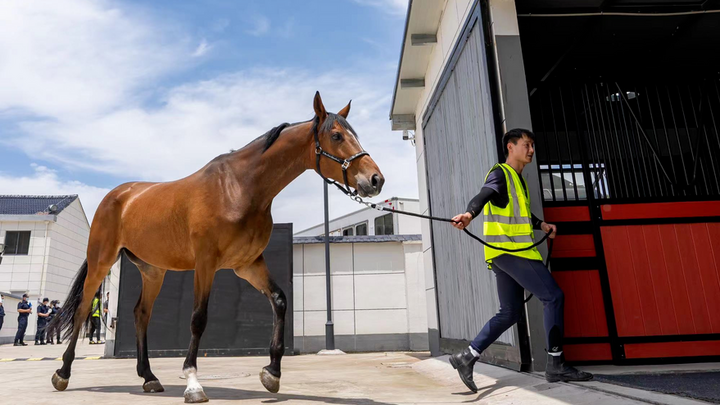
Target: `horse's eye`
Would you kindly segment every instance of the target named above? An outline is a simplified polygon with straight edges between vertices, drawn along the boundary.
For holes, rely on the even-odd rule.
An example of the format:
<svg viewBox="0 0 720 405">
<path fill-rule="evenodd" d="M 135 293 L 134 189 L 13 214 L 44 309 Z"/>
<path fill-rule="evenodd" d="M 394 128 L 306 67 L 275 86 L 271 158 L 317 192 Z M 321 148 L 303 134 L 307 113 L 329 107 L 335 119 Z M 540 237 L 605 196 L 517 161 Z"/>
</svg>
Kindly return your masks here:
<svg viewBox="0 0 720 405">
<path fill-rule="evenodd" d="M 342 135 L 339 133 L 333 133 L 332 135 L 332 139 L 335 141 L 339 141 L 342 140 Z"/>
</svg>

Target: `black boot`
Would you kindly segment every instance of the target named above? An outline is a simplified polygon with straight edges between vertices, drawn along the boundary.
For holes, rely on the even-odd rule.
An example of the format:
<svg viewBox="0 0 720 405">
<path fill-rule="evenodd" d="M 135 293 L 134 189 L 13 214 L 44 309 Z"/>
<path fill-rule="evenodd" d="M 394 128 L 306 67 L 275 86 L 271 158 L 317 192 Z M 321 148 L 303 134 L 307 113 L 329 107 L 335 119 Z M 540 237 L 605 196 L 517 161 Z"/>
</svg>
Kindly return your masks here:
<svg viewBox="0 0 720 405">
<path fill-rule="evenodd" d="M 473 368 L 478 358 L 473 355 L 469 348 L 466 348 L 461 352 L 450 356 L 449 360 L 453 368 L 457 370 L 460 377 L 464 383 L 472 392 L 476 393 L 478 390 L 473 380 Z"/>
<path fill-rule="evenodd" d="M 593 379 L 593 374 L 581 371 L 565 363 L 564 354 L 557 356 L 548 355 L 545 377 L 548 382 L 553 382 L 588 381 Z"/>
</svg>

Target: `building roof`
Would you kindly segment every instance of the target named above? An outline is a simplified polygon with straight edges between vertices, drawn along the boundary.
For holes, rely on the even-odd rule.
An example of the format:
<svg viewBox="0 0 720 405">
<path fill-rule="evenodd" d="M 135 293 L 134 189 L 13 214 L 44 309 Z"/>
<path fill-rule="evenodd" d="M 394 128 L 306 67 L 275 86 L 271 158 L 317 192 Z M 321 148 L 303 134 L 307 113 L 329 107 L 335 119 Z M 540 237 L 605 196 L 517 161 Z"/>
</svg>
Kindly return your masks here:
<svg viewBox="0 0 720 405">
<path fill-rule="evenodd" d="M 394 201 L 401 202 L 409 201 L 414 202 L 419 202 L 419 199 L 408 198 L 398 197 L 393 197 L 379 202 L 374 202 L 378 205 L 387 206 L 392 207 Z M 363 207 L 363 208 L 335 218 L 330 219 L 329 222 L 332 223 L 346 218 L 357 214 L 364 211 L 373 210 L 373 208 L 367 207 Z M 323 222 L 310 227 L 294 233 L 295 234 L 300 234 L 324 225 L 324 222 Z M 385 215 L 384 211 L 383 213 L 379 215 Z"/>
<path fill-rule="evenodd" d="M 0 195 L 0 215 L 57 215 L 79 197 L 77 195 L 34 196 L 22 195 Z M 50 211 L 50 205 L 55 205 L 58 209 L 53 212 Z"/>
<path fill-rule="evenodd" d="M 422 241 L 421 235 L 368 235 L 366 236 L 330 236 L 330 243 L 372 243 L 395 242 Z M 317 244 L 324 243 L 324 236 L 313 236 L 309 237 L 293 237 L 293 244 Z"/>
</svg>

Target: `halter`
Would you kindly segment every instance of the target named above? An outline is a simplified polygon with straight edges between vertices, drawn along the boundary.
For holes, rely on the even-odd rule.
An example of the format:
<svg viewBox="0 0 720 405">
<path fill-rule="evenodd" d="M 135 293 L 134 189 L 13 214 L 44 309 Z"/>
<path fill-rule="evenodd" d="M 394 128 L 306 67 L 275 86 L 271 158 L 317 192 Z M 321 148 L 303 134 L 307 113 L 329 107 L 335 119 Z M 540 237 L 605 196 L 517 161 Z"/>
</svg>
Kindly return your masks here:
<svg viewBox="0 0 720 405">
<path fill-rule="evenodd" d="M 352 161 L 366 155 L 370 154 L 364 150 L 348 158 L 344 159 L 339 158 L 323 150 L 319 142 L 319 132 L 318 128 L 320 123 L 318 118 L 313 128 L 315 144 L 316 163 L 318 174 L 323 178 L 326 183 L 334 185 L 344 193 L 352 198 L 357 197 L 357 190 L 352 191 L 348 183 L 347 170 L 351 166 Z M 343 172 L 344 187 L 335 180 L 329 179 L 322 174 L 320 167 L 320 159 L 322 155 L 340 164 Z"/>
</svg>

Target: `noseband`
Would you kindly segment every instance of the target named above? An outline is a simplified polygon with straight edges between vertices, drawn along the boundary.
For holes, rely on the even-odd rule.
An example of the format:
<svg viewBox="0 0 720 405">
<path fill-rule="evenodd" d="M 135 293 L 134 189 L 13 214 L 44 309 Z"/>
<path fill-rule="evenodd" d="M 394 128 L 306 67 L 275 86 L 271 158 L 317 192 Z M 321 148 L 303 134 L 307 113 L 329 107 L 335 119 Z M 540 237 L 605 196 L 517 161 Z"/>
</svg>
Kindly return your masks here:
<svg viewBox="0 0 720 405">
<path fill-rule="evenodd" d="M 355 197 L 357 194 L 357 190 L 352 191 L 348 183 L 347 170 L 354 160 L 366 155 L 370 154 L 364 150 L 348 158 L 344 159 L 339 158 L 323 150 L 319 142 L 319 119 L 316 119 L 316 125 L 314 125 L 314 135 L 315 145 L 316 163 L 318 174 L 329 184 L 333 184 L 345 194 L 351 197 Z M 320 166 L 320 161 L 322 155 L 340 164 L 342 169 L 344 183 L 344 187 L 335 180 L 329 179 L 322 174 Z"/>
</svg>

